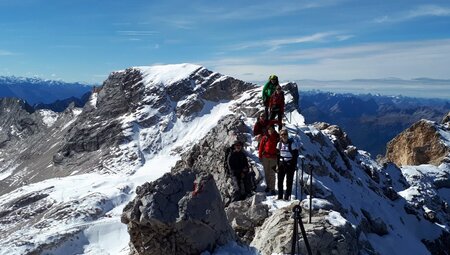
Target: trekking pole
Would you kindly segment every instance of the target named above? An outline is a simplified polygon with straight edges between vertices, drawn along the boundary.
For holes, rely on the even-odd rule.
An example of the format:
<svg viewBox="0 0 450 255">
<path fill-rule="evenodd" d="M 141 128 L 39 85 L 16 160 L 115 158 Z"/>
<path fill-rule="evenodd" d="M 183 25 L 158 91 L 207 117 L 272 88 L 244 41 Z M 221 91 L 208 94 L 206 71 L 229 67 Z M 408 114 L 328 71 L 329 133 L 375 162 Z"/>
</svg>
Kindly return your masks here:
<svg viewBox="0 0 450 255">
<path fill-rule="evenodd" d="M 312 253 L 307 237 L 305 229 L 303 223 L 301 219 L 301 206 L 296 204 L 293 208 L 294 218 L 294 227 L 292 239 L 291 250 L 291 255 L 294 255 L 297 247 L 297 252 L 299 252 L 300 248 L 299 250 L 298 226 L 300 226 L 300 228 L 303 240 L 304 240 L 308 255 L 312 255 Z"/>
<path fill-rule="evenodd" d="M 301 175 L 300 186 L 301 190 L 300 201 L 302 200 L 303 194 L 303 188 L 304 184 L 303 186 L 304 169 L 304 157 L 302 154 L 300 157 L 302 163 L 300 164 L 302 164 L 301 171 Z"/>
<path fill-rule="evenodd" d="M 295 198 L 297 201 L 298 197 L 298 167 L 295 169 L 296 173 L 295 188 Z"/>
<path fill-rule="evenodd" d="M 289 124 L 291 123 L 290 118 L 289 120 L 284 112 L 283 115 L 286 120 Z"/>
<path fill-rule="evenodd" d="M 312 221 L 311 219 L 312 217 L 312 203 L 313 187 L 312 185 L 313 181 L 312 168 L 310 168 L 310 183 L 309 194 L 310 192 L 309 197 L 309 223 L 313 222 Z"/>
</svg>

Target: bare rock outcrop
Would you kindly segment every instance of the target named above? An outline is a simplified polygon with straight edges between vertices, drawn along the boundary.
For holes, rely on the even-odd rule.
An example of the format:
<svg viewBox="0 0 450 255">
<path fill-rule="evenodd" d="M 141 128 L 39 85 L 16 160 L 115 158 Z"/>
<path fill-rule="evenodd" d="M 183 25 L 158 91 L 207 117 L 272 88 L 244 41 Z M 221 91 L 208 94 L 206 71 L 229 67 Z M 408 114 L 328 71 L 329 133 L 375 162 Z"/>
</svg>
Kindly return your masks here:
<svg viewBox="0 0 450 255">
<path fill-rule="evenodd" d="M 255 233 L 255 228 L 261 226 L 269 215 L 269 208 L 267 204 L 263 204 L 262 201 L 266 199 L 266 195 L 262 193 L 258 193 L 253 196 L 245 200 L 232 202 L 226 209 L 227 217 L 231 225 L 238 236 L 243 243 L 249 244 L 253 240 Z"/>
<path fill-rule="evenodd" d="M 313 224 L 304 223 L 306 234 L 313 254 L 320 254 L 324 255 L 331 254 L 358 254 L 359 249 L 358 238 L 355 229 L 347 222 L 337 212 L 321 210 L 312 218 Z M 292 205 L 276 211 L 267 219 L 261 227 L 257 229 L 255 237 L 251 244 L 264 255 L 276 253 L 279 254 L 291 254 L 292 237 L 294 228 L 293 209 L 294 203 Z M 307 254 L 306 246 L 301 234 L 299 232 L 300 254 Z M 307 219 L 306 212 L 302 212 L 302 219 Z"/>
<path fill-rule="evenodd" d="M 251 131 L 245 124 L 245 123 L 234 115 L 230 114 L 221 119 L 216 127 L 215 127 L 196 145 L 189 151 L 183 154 L 181 158 L 172 170 L 172 172 L 177 172 L 186 168 L 196 169 L 194 171 L 200 171 L 212 174 L 216 182 L 216 184 L 221 194 L 223 201 L 226 207 L 230 202 L 238 200 L 240 195 L 238 185 L 233 175 L 225 170 L 223 161 L 225 153 L 225 149 L 231 145 L 234 140 L 239 140 L 247 144 L 247 136 Z M 258 182 L 263 177 L 260 176 L 258 171 L 254 171 L 257 176 L 256 178 Z M 251 164 L 251 158 L 249 158 Z"/>
<path fill-rule="evenodd" d="M 441 134 L 440 135 L 441 126 L 433 122 L 425 120 L 421 120 L 413 125 L 409 128 L 401 133 L 387 144 L 386 158 L 390 161 L 400 166 L 407 165 L 413 165 L 428 164 L 439 165 L 450 152 L 450 147 L 445 143 Z"/>
<path fill-rule="evenodd" d="M 204 251 L 213 251 L 217 245 L 223 245 L 235 239 L 235 235 L 227 219 L 219 192 L 213 179 L 210 174 L 197 174 L 189 169 L 173 174 L 168 173 L 154 182 L 144 184 L 136 189 L 137 197 L 125 207 L 121 221 L 127 225 L 130 236 L 130 254 L 138 255 L 157 254 L 198 254 Z"/>
<path fill-rule="evenodd" d="M 450 112 L 448 112 L 446 116 L 443 117 L 445 118 L 443 118 L 441 123 L 443 124 L 448 123 L 450 123 Z"/>
</svg>

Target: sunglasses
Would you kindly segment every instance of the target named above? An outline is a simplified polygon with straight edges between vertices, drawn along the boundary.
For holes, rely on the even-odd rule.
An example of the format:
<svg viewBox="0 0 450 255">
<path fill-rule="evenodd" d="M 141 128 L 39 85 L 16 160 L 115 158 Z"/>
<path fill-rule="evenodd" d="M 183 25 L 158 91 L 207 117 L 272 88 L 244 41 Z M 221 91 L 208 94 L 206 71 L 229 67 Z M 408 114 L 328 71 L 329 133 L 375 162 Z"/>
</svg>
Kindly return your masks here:
<svg viewBox="0 0 450 255">
<path fill-rule="evenodd" d="M 289 135 L 285 133 L 283 133 L 279 135 L 283 136 L 287 136 Z"/>
</svg>

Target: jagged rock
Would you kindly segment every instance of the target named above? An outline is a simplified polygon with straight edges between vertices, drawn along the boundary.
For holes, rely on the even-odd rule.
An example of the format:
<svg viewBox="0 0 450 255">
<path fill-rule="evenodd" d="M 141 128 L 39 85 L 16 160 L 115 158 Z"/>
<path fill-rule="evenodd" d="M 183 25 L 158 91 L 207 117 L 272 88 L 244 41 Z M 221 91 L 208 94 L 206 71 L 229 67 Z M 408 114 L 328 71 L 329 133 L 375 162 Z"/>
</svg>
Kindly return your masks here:
<svg viewBox="0 0 450 255">
<path fill-rule="evenodd" d="M 227 220 L 219 192 L 211 175 L 207 174 L 196 175 L 195 171 L 186 170 L 173 174 L 167 174 L 152 183 L 145 183 L 136 190 L 137 197 L 125 207 L 122 216 L 122 222 L 127 224 L 131 239 L 130 240 L 131 254 L 198 254 L 204 251 L 212 251 L 218 245 L 223 245 L 228 242 L 235 240 L 235 235 Z"/>
<path fill-rule="evenodd" d="M 352 145 L 351 145 L 347 146 L 347 147 L 344 152 L 345 152 L 345 153 L 350 159 L 355 160 L 356 158 L 356 156 L 358 152 L 356 147 Z"/>
<path fill-rule="evenodd" d="M 172 170 L 173 173 L 184 169 L 185 168 L 190 168 L 212 174 L 216 182 L 216 184 L 222 196 L 224 204 L 227 205 L 231 202 L 236 200 L 240 197 L 238 185 L 233 175 L 225 171 L 224 166 L 224 149 L 228 147 L 237 139 L 245 143 L 247 140 L 245 133 L 249 133 L 250 131 L 243 121 L 239 119 L 234 115 L 228 115 L 219 121 L 218 125 L 211 130 L 192 150 L 182 155 L 181 159 Z M 258 183 L 262 178 L 257 170 L 253 172 L 258 173 L 257 178 Z M 217 137 L 223 138 L 218 140 Z"/>
<path fill-rule="evenodd" d="M 365 218 L 365 219 L 362 220 L 361 225 L 363 232 L 368 233 L 374 233 L 380 236 L 381 236 L 385 235 L 389 233 L 386 223 L 384 223 L 383 219 L 379 218 L 380 217 L 374 218 L 373 218 L 369 212 L 363 209 L 360 210 Z"/>
<path fill-rule="evenodd" d="M 359 249 L 356 232 L 353 228 L 350 223 L 340 224 L 335 224 L 334 217 L 338 217 L 340 221 L 343 219 L 338 213 L 320 210 L 312 219 L 313 224 L 303 223 L 305 228 L 306 234 L 313 254 L 320 254 L 324 255 L 331 254 L 358 254 Z M 294 204 L 276 211 L 267 219 L 261 227 L 257 228 L 255 237 L 251 245 L 260 251 L 262 255 L 275 254 L 290 254 L 292 241 L 294 219 L 292 217 L 293 213 L 292 211 Z M 300 247 L 300 254 L 307 254 L 307 252 L 299 227 Z M 301 215 L 303 220 L 307 218 L 307 212 L 303 211 Z"/>
<path fill-rule="evenodd" d="M 437 239 L 433 240 L 427 240 L 425 239 L 421 240 L 427 247 L 429 251 L 430 251 L 432 255 L 441 255 L 448 254 L 448 251 L 450 251 L 450 233 L 446 231 L 442 231 L 441 235 Z"/>
<path fill-rule="evenodd" d="M 442 141 L 442 138 L 438 131 L 440 127 L 436 124 L 432 122 L 424 120 L 421 120 L 413 125 L 409 128 L 401 133 L 388 143 L 387 148 L 386 157 L 391 161 L 398 165 L 413 165 L 428 164 L 439 165 L 442 161 L 450 152 L 450 148 L 446 146 Z"/>
<path fill-rule="evenodd" d="M 395 191 L 393 187 L 385 187 L 384 189 L 383 187 L 383 192 L 385 196 L 389 198 L 389 199 L 393 201 L 399 198 L 399 196 L 397 192 Z"/>
<path fill-rule="evenodd" d="M 446 116 L 445 115 L 441 122 L 442 124 L 446 124 L 446 123 L 450 122 L 450 112 L 448 112 Z"/>
<path fill-rule="evenodd" d="M 253 240 L 255 232 L 255 228 L 262 225 L 264 221 L 269 215 L 269 210 L 268 205 L 260 203 L 265 199 L 265 195 L 262 193 L 257 193 L 252 197 L 245 200 L 233 202 L 229 204 L 225 211 L 226 211 L 227 217 L 237 235 L 238 235 L 241 241 L 248 244 Z"/>
</svg>

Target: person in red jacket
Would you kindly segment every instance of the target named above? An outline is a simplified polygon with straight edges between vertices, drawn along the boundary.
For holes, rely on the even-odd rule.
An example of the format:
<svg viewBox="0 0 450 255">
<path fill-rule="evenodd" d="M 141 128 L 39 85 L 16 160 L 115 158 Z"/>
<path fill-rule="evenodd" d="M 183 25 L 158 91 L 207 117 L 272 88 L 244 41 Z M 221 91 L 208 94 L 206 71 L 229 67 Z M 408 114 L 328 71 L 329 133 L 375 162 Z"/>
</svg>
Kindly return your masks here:
<svg viewBox="0 0 450 255">
<path fill-rule="evenodd" d="M 276 124 L 278 125 L 282 124 L 275 120 L 268 120 L 264 112 L 262 112 L 259 116 L 259 117 L 255 124 L 253 128 L 253 134 L 255 138 L 256 141 L 260 142 L 262 138 L 266 133 L 267 135 L 267 130 L 269 126 L 272 126 Z"/>
<path fill-rule="evenodd" d="M 275 119 L 277 117 L 278 121 L 280 124 L 279 126 L 279 130 L 283 129 L 281 124 L 284 113 L 285 107 L 285 102 L 284 93 L 280 85 L 278 85 L 275 91 L 271 96 L 269 100 L 270 117 L 268 118 L 271 120 Z"/>
<path fill-rule="evenodd" d="M 279 135 L 275 130 L 273 126 L 269 126 L 267 134 L 265 134 L 261 140 L 259 147 L 259 158 L 261 159 L 264 170 L 265 175 L 265 179 L 267 186 L 265 191 L 271 193 L 271 195 L 276 195 L 275 188 L 275 173 L 277 165 L 277 144 L 279 140 Z"/>
</svg>

